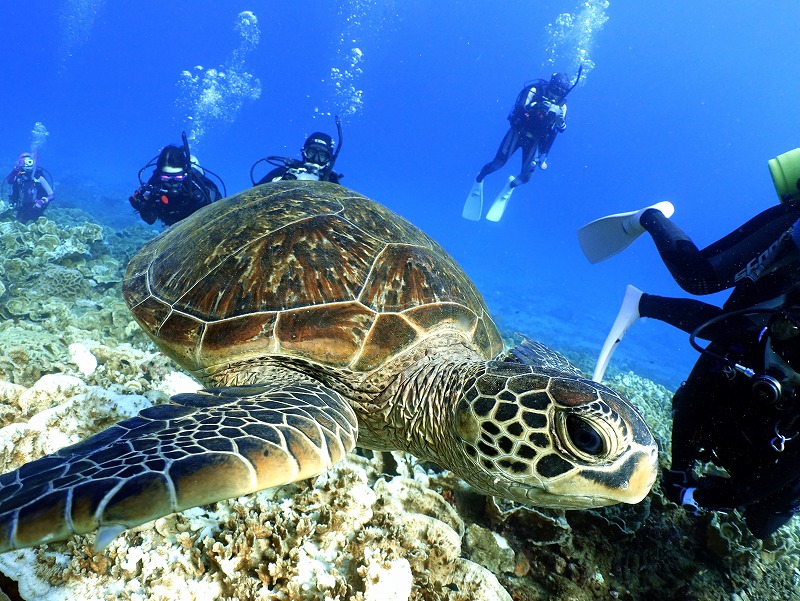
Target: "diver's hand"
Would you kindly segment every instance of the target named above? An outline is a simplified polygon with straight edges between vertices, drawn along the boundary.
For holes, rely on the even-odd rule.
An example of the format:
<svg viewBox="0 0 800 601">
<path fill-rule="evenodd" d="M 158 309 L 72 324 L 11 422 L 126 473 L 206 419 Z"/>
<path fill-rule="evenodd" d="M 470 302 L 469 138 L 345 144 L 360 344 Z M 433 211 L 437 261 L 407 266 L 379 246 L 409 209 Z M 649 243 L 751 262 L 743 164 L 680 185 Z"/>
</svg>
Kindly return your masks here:
<svg viewBox="0 0 800 601">
<path fill-rule="evenodd" d="M 681 505 L 683 499 L 684 491 L 695 486 L 694 478 L 687 471 L 675 470 L 668 470 L 664 469 L 662 472 L 662 479 L 661 486 L 664 496 L 671 502 Z"/>
<path fill-rule="evenodd" d="M 561 105 L 553 103 L 548 101 L 544 101 L 543 105 L 549 113 L 556 117 L 563 118 L 564 111 L 564 107 Z"/>
<path fill-rule="evenodd" d="M 155 201 L 155 190 L 153 186 L 149 185 L 145 185 L 138 188 L 130 198 L 129 196 L 129 202 L 135 210 L 139 210 L 146 205 L 151 204 Z"/>
</svg>

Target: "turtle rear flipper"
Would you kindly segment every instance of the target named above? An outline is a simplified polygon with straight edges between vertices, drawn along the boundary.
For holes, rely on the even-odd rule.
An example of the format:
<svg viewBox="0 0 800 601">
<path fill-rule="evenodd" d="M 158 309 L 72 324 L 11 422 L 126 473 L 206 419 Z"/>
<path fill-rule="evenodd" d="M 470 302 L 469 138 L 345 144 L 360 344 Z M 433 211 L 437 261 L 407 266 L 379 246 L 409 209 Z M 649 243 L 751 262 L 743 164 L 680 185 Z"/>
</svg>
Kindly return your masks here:
<svg viewBox="0 0 800 601">
<path fill-rule="evenodd" d="M 285 385 L 260 385 L 209 389 L 173 396 L 170 404 L 152 407 L 79 444 L 73 445 L 0 477 L 0 552 L 39 544 L 100 529 L 95 547 L 102 548 L 123 530 L 181 510 L 308 478 L 324 471 L 342 459 L 356 445 L 357 421 L 350 404 L 333 390 L 311 381 Z"/>
</svg>

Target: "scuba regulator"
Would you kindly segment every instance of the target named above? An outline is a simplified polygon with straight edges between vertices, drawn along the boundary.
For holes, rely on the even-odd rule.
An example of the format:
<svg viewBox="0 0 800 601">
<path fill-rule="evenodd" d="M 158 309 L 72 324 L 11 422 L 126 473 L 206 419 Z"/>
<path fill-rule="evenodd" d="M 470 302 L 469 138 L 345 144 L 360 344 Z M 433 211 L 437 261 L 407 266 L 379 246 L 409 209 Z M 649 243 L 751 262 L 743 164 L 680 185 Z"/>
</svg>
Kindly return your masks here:
<svg viewBox="0 0 800 601">
<path fill-rule="evenodd" d="M 689 340 L 691 346 L 700 353 L 717 359 L 735 373 L 741 374 L 751 380 L 751 390 L 755 398 L 761 402 L 772 405 L 778 404 L 781 399 L 789 399 L 795 395 L 795 385 L 800 383 L 800 376 L 781 354 L 774 350 L 772 337 L 776 337 L 774 325 L 780 317 L 798 325 L 798 323 L 784 308 L 752 308 L 733 311 L 717 316 L 701 324 L 690 333 Z M 724 356 L 699 345 L 696 340 L 702 331 L 712 325 L 730 318 L 751 315 L 770 315 L 769 323 L 759 333 L 758 340 L 764 342 L 764 368 L 761 373 L 738 362 L 726 355 Z M 800 335 L 800 327 L 796 327 L 796 331 L 791 338 Z M 794 343 L 800 345 L 800 336 Z"/>
</svg>

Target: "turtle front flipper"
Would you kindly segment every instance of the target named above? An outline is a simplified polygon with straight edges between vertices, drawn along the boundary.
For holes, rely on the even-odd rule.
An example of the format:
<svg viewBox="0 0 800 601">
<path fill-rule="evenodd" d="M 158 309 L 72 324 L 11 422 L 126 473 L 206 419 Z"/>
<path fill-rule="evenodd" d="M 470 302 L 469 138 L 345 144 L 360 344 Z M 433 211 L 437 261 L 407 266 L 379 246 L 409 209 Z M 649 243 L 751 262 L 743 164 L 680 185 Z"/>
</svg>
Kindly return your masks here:
<svg viewBox="0 0 800 601">
<path fill-rule="evenodd" d="M 181 510 L 304 479 L 319 474 L 338 462 L 355 446 L 358 423 L 349 402 L 334 391 L 313 381 L 284 385 L 260 385 L 211 389 L 173 396 L 170 404 L 152 407 L 83 442 L 67 447 L 0 477 L 0 552 L 62 539 L 100 528 L 94 546 L 100 550 L 126 529 Z"/>
</svg>

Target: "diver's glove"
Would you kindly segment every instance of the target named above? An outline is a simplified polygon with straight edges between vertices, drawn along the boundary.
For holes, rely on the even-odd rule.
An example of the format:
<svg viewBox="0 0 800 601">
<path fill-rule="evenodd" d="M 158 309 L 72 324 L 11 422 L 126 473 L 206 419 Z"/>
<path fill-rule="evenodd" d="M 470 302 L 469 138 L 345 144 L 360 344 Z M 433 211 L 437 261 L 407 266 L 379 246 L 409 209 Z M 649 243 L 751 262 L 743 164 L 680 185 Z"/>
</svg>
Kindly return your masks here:
<svg viewBox="0 0 800 601">
<path fill-rule="evenodd" d="M 694 498 L 694 495 L 697 490 L 696 486 L 683 489 L 682 490 L 679 503 L 683 510 L 692 515 L 698 515 L 701 510 L 700 506 Z"/>
<path fill-rule="evenodd" d="M 48 199 L 45 197 L 37 199 L 32 206 L 36 209 L 43 209 L 48 203 Z"/>
<path fill-rule="evenodd" d="M 681 470 L 668 470 L 664 469 L 662 472 L 662 481 L 661 486 L 663 493 L 668 500 L 685 508 L 685 504 L 695 509 L 691 510 L 687 509 L 691 513 L 695 513 L 700 507 L 694 499 L 694 491 L 696 490 L 695 481 L 689 472 Z"/>
<path fill-rule="evenodd" d="M 548 168 L 547 160 L 547 156 L 545 155 L 540 155 L 538 162 L 540 169 L 544 170 Z"/>
<path fill-rule="evenodd" d="M 548 101 L 544 101 L 543 104 L 544 108 L 554 117 L 563 121 L 564 115 L 564 108 L 562 105 L 553 103 Z"/>
<path fill-rule="evenodd" d="M 154 202 L 157 195 L 155 193 L 156 191 L 153 185 L 145 185 L 138 188 L 130 198 L 129 196 L 129 201 L 133 208 L 138 211 L 142 209 L 145 206 Z"/>
</svg>

